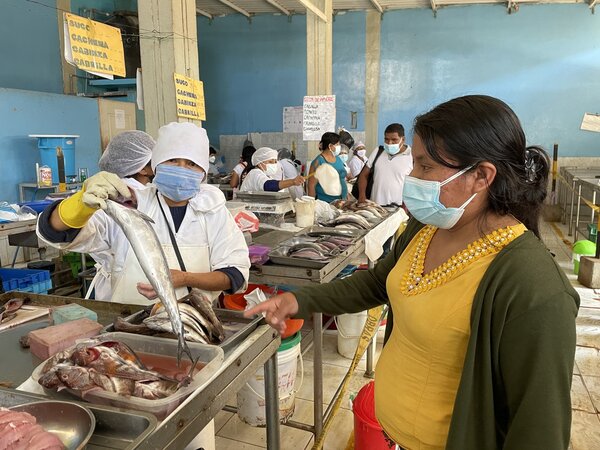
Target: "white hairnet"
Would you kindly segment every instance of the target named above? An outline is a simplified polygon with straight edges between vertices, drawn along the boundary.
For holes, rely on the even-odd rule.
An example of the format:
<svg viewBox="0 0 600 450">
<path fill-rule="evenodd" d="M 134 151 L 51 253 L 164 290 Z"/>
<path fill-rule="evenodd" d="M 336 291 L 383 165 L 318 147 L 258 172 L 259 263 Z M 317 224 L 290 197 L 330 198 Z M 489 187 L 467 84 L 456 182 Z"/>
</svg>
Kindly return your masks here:
<svg viewBox="0 0 600 450">
<path fill-rule="evenodd" d="M 367 149 L 362 141 L 358 141 L 354 146 L 353 149 L 354 151 L 358 151 L 362 149 Z"/>
<path fill-rule="evenodd" d="M 152 153 L 152 169 L 154 170 L 157 165 L 166 161 L 177 158 L 187 159 L 195 163 L 207 173 L 209 170 L 209 141 L 207 135 L 206 130 L 189 122 L 177 123 L 179 122 L 173 122 L 161 127 L 158 131 L 158 137 Z"/>
<path fill-rule="evenodd" d="M 142 131 L 132 130 L 134 131 L 125 131 L 113 137 L 110 141 L 99 161 L 99 168 L 103 171 L 107 171 L 115 174 L 121 178 L 136 174 L 140 171 L 150 162 L 155 141 L 150 135 Z"/>
<path fill-rule="evenodd" d="M 252 156 L 252 164 L 255 166 L 261 163 L 272 159 L 277 160 L 278 156 L 278 152 L 272 148 L 266 147 L 262 147 L 258 149 Z"/>
</svg>

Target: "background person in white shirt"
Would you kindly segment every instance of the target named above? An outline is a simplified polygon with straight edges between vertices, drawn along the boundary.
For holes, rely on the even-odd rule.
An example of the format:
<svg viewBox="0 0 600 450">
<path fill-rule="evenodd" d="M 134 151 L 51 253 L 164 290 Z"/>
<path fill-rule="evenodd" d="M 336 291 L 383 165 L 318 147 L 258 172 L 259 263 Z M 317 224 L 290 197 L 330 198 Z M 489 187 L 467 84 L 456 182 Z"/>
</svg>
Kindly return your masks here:
<svg viewBox="0 0 600 450">
<path fill-rule="evenodd" d="M 404 179 L 412 170 L 413 166 L 411 148 L 406 144 L 405 139 L 404 127 L 398 123 L 392 123 L 386 127 L 384 134 L 384 142 L 383 151 L 379 149 L 373 151 L 359 176 L 359 202 L 364 202 L 369 199 L 381 205 L 390 205 L 394 204 L 399 206 L 403 205 L 402 196 Z M 373 171 L 373 178 L 371 196 L 367 197 L 367 185 L 371 171 Z"/>
<path fill-rule="evenodd" d="M 367 160 L 366 152 L 366 148 L 364 144 L 360 141 L 353 147 L 353 156 L 350 160 L 347 165 L 350 170 L 352 179 L 358 177 L 364 166 Z"/>
</svg>

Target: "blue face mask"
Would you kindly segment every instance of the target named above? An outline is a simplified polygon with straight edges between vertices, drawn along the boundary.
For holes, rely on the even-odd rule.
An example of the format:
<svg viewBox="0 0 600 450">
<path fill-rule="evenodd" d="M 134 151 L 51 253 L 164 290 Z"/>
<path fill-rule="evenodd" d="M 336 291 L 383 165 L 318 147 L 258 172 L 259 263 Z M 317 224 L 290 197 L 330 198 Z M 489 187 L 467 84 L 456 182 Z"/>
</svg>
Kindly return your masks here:
<svg viewBox="0 0 600 450">
<path fill-rule="evenodd" d="M 388 154 L 392 156 L 398 154 L 400 151 L 400 144 L 388 144 L 384 143 L 384 149 Z"/>
<path fill-rule="evenodd" d="M 178 202 L 190 199 L 196 195 L 200 190 L 202 182 L 204 178 L 204 173 L 198 172 L 192 169 L 164 164 L 160 164 L 156 168 L 155 176 L 153 182 L 157 187 L 158 191 L 166 197 L 174 201 Z"/>
<path fill-rule="evenodd" d="M 342 162 L 346 163 L 348 160 L 348 154 L 343 154 L 339 155 L 339 157 L 342 161 Z"/>
<path fill-rule="evenodd" d="M 474 166 L 469 166 L 450 177 L 443 182 L 422 180 L 414 177 L 408 176 L 405 178 L 403 190 L 403 201 L 409 211 L 419 222 L 435 226 L 442 229 L 449 229 L 455 226 L 458 221 L 462 216 L 467 205 L 472 201 L 476 194 L 473 194 L 464 204 L 457 208 L 448 208 L 439 201 L 441 186 L 449 183 L 463 174 Z"/>
</svg>

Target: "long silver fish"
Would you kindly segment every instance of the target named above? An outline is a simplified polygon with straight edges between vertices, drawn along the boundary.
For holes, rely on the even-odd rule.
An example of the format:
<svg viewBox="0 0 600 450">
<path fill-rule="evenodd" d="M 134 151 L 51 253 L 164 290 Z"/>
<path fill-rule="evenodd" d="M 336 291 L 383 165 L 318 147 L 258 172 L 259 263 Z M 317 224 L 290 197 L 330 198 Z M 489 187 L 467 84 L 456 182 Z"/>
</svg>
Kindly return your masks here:
<svg viewBox="0 0 600 450">
<path fill-rule="evenodd" d="M 172 326 L 173 332 L 177 335 L 178 343 L 177 361 L 179 365 L 183 351 L 187 354 L 193 363 L 194 359 L 184 337 L 183 324 L 179 312 L 177 299 L 166 257 L 159 240 L 151 224 L 153 220 L 135 209 L 126 207 L 111 200 L 106 200 L 107 207 L 105 211 L 120 227 L 129 241 L 144 273 L 167 311 Z"/>
<path fill-rule="evenodd" d="M 225 339 L 225 335 L 222 323 L 217 317 L 213 309 L 211 301 L 199 289 L 193 288 L 187 298 L 192 306 L 198 310 L 203 316 L 208 318 L 215 329 L 216 333 L 213 333 L 221 343 Z"/>
</svg>

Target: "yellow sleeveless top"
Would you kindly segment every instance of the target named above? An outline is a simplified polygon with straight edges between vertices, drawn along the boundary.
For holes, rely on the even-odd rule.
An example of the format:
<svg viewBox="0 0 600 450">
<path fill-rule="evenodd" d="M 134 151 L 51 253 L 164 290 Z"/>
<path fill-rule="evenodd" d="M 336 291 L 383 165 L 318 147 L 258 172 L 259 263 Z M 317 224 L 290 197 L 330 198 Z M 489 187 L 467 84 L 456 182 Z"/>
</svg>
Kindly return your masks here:
<svg viewBox="0 0 600 450">
<path fill-rule="evenodd" d="M 387 290 L 394 317 L 393 331 L 377 364 L 375 388 L 376 415 L 387 435 L 406 450 L 444 450 L 469 338 L 471 306 L 478 286 L 485 272 L 497 253 L 506 245 L 526 231 L 524 225 L 520 224 L 498 230 L 473 243 L 428 274 L 423 274 L 423 264 L 427 247 L 437 228 L 427 225 L 414 237 L 387 278 Z"/>
</svg>

